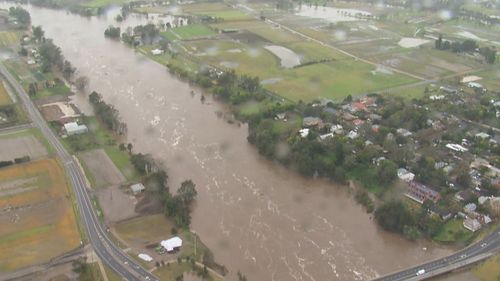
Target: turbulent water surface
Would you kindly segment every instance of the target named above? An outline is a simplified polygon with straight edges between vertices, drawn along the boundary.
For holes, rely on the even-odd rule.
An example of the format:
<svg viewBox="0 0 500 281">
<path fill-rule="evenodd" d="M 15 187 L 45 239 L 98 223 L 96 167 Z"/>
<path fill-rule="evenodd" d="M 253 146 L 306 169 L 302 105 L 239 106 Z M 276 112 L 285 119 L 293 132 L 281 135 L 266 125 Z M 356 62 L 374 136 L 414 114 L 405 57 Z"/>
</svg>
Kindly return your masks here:
<svg viewBox="0 0 500 281">
<path fill-rule="evenodd" d="M 195 88 L 192 96 L 190 85 L 168 74 L 166 69 L 117 41 L 104 39 L 103 32 L 107 26 L 114 23 L 113 16 L 89 19 L 61 11 L 29 7 L 34 25 L 42 25 L 47 37 L 53 38 L 64 54 L 79 70 L 79 74 L 86 75 L 91 79 L 90 88 L 103 94 L 105 100 L 116 106 L 129 128 L 129 141 L 133 142 L 135 151 L 150 152 L 165 162 L 170 178 L 170 185 L 174 190 L 184 179 L 191 179 L 197 184 L 198 198 L 193 214 L 192 227 L 214 252 L 217 259 L 231 270 L 230 280 L 236 279 L 235 272 L 240 269 L 250 280 L 318 280 L 365 280 L 412 264 L 444 255 L 449 251 L 424 243 L 412 243 L 378 229 L 368 214 L 351 199 L 345 188 L 324 181 L 304 179 L 278 165 L 263 159 L 247 141 L 247 127 L 228 123 L 216 112 L 225 112 L 225 107 L 208 98 L 203 105 L 200 101 L 200 92 Z M 136 17 L 131 17 L 121 24 L 122 28 L 146 20 Z M 86 98 L 81 95 L 77 100 L 83 106 Z"/>
</svg>

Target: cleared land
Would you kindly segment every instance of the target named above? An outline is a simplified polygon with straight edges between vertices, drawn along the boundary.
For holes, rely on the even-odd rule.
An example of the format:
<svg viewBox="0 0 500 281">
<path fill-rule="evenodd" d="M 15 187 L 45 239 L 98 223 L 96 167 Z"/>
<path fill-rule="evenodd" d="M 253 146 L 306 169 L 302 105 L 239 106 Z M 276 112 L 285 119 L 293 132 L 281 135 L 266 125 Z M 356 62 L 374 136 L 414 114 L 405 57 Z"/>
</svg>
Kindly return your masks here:
<svg viewBox="0 0 500 281">
<path fill-rule="evenodd" d="M 75 248 L 80 245 L 80 237 L 70 196 L 64 173 L 56 160 L 52 159 L 46 159 L 33 162 L 9 167 L 0 170 L 0 189 L 4 191 L 9 190 L 9 195 L 0 195 L 0 236 L 0 271 L 10 271 L 31 265 L 43 263 Z"/>
<path fill-rule="evenodd" d="M 106 7 L 114 4 L 117 5 L 122 5 L 122 4 L 130 2 L 130 0 L 94 0 L 80 4 L 82 6 L 90 8 L 95 8 Z"/>
<path fill-rule="evenodd" d="M 161 33 L 162 35 L 171 40 L 182 39 L 188 39 L 200 37 L 205 37 L 215 35 L 213 34 L 217 34 L 212 30 L 206 26 L 198 24 L 190 25 L 179 27 L 173 28 Z"/>
<path fill-rule="evenodd" d="M 36 136 L 32 134 L 28 131 L 22 131 L 22 132 L 0 135 L 0 160 L 5 161 L 13 160 L 18 157 L 28 156 L 32 159 L 36 159 L 48 155 L 48 152 L 45 146 L 38 140 Z"/>
<path fill-rule="evenodd" d="M 115 226 L 115 229 L 118 234 L 127 244 L 129 246 L 135 250 L 147 253 L 154 258 L 167 261 L 176 259 L 179 256 L 194 256 L 195 235 L 188 231 L 178 229 L 179 233 L 177 235 L 183 239 L 183 245 L 180 251 L 175 254 L 171 254 L 159 255 L 154 252 L 154 248 L 147 248 L 146 246 L 156 243 L 174 236 L 171 232 L 175 225 L 162 214 L 155 214 L 136 218 L 121 222 Z M 199 260 L 202 256 L 203 252 L 207 250 L 206 246 L 196 237 L 197 255 L 196 255 Z"/>
<path fill-rule="evenodd" d="M 496 281 L 500 280 L 500 256 L 498 253 L 497 255 L 489 259 L 485 262 L 476 267 L 473 271 L 474 275 L 482 281 Z"/>
<path fill-rule="evenodd" d="M 182 10 L 187 13 L 198 15 L 205 15 L 223 19 L 226 21 L 233 21 L 250 19 L 251 17 L 240 11 L 231 8 L 227 6 L 222 3 L 202 3 L 198 4 L 190 4 L 182 6 Z"/>
<path fill-rule="evenodd" d="M 85 165 L 91 173 L 96 185 L 95 187 L 104 187 L 112 185 L 117 185 L 121 184 L 125 182 L 125 178 L 111 160 L 103 149 L 98 149 L 79 154 L 82 160 L 83 159 Z"/>
<path fill-rule="evenodd" d="M 0 31 L 0 47 L 6 47 L 18 44 L 20 39 L 19 32 L 13 31 Z"/>
<path fill-rule="evenodd" d="M 0 81 L 0 106 L 3 105 L 7 105 L 12 103 L 12 101 L 2 81 Z"/>
</svg>

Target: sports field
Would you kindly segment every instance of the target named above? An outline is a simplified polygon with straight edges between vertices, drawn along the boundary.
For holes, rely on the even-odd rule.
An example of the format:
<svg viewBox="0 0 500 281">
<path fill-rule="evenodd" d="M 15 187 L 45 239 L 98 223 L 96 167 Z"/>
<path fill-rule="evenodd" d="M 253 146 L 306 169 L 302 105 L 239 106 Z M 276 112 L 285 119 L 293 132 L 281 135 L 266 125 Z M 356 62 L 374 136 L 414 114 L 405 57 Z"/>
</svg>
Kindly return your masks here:
<svg viewBox="0 0 500 281">
<path fill-rule="evenodd" d="M 64 174 L 58 162 L 54 159 L 46 159 L 28 163 L 16 165 L 0 169 L 0 209 L 4 210 L 0 215 L 0 271 L 10 271 L 33 265 L 47 262 L 51 259 L 76 248 L 80 245 L 80 236 L 68 187 Z"/>
</svg>

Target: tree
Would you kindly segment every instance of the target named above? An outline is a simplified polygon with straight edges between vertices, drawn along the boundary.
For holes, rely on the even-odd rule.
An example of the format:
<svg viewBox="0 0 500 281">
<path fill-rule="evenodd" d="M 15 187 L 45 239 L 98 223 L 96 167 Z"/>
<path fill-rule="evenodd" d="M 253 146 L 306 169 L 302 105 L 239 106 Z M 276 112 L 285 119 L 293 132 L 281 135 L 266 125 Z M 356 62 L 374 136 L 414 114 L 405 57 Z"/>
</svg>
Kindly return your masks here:
<svg viewBox="0 0 500 281">
<path fill-rule="evenodd" d="M 19 54 L 26 57 L 28 54 L 28 52 L 26 48 L 22 47 L 21 48 L 19 52 Z"/>
<path fill-rule="evenodd" d="M 87 87 L 89 82 L 89 78 L 85 76 L 81 76 L 77 78 L 75 82 L 75 86 L 76 86 L 78 90 L 82 91 Z"/>
<path fill-rule="evenodd" d="M 29 26 L 29 25 L 31 22 L 31 18 L 29 12 L 21 7 L 10 7 L 9 10 L 9 15 L 13 17 L 15 17 L 19 24 L 20 24 L 24 26 Z"/>
<path fill-rule="evenodd" d="M 442 39 L 442 35 L 440 34 L 438 38 L 435 42 L 435 48 L 439 50 L 443 49 L 442 48 L 442 44 L 443 40 Z"/>
<path fill-rule="evenodd" d="M 396 232 L 402 234 L 404 233 L 405 226 L 414 226 L 414 219 L 410 212 L 407 208 L 402 202 L 398 201 L 391 201 L 384 204 L 378 208 L 375 212 L 375 218 L 378 223 L 385 229 L 389 231 Z"/>
<path fill-rule="evenodd" d="M 52 40 L 46 40 L 45 42 L 40 45 L 39 52 L 41 57 L 42 63 L 42 70 L 45 72 L 49 71 L 54 65 L 63 65 L 63 56 L 62 56 L 60 48 L 53 44 Z"/>
<path fill-rule="evenodd" d="M 125 151 L 126 149 L 126 147 L 124 143 L 120 143 L 119 148 L 120 151 Z"/>
<path fill-rule="evenodd" d="M 33 26 L 32 29 L 32 33 L 34 38 L 39 42 L 41 42 L 43 37 L 44 37 L 44 32 L 41 26 L 40 25 L 38 26 Z"/>
<path fill-rule="evenodd" d="M 196 196 L 197 192 L 195 188 L 196 185 L 190 180 L 187 180 L 183 182 L 182 181 L 181 186 L 177 192 L 181 199 L 183 200 L 184 204 L 190 204 Z"/>
<path fill-rule="evenodd" d="M 120 27 L 117 27 L 109 26 L 104 32 L 105 37 L 114 38 L 120 38 L 120 36 L 121 32 Z"/>
<path fill-rule="evenodd" d="M 69 80 L 75 72 L 76 70 L 69 61 L 65 60 L 63 64 L 62 70 L 64 78 Z"/>
<path fill-rule="evenodd" d="M 127 145 L 127 149 L 130 155 L 132 152 L 133 147 L 132 143 L 128 143 Z"/>
<path fill-rule="evenodd" d="M 29 88 L 28 92 L 29 96 L 33 97 L 35 96 L 37 91 L 36 88 L 36 82 L 32 83 L 29 84 Z"/>
</svg>

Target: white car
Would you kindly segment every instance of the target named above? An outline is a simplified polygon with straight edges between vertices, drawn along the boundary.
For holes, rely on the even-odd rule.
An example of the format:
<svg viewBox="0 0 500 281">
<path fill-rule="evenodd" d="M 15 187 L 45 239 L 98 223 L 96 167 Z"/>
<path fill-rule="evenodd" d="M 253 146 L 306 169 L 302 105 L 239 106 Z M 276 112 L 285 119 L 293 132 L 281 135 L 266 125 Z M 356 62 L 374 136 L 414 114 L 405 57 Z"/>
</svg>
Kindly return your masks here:
<svg viewBox="0 0 500 281">
<path fill-rule="evenodd" d="M 416 272 L 416 276 L 417 276 L 421 275 L 425 273 L 425 269 L 421 269 Z"/>
</svg>

